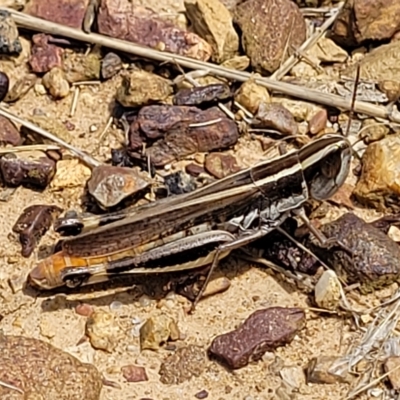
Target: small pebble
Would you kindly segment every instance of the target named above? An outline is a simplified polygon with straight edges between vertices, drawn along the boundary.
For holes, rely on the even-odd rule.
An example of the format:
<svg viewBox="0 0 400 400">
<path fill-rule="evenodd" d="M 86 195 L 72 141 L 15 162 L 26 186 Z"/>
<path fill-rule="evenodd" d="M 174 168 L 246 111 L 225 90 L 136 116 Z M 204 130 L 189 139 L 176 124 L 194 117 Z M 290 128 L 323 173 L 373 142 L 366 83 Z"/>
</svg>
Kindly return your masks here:
<svg viewBox="0 0 400 400">
<path fill-rule="evenodd" d="M 132 353 L 136 353 L 140 351 L 138 347 L 134 345 L 128 345 L 126 349 L 127 351 Z"/>
<path fill-rule="evenodd" d="M 152 301 L 152 300 L 149 296 L 145 295 L 142 295 L 139 299 L 139 304 L 143 307 L 147 307 L 151 305 Z"/>
<path fill-rule="evenodd" d="M 208 393 L 206 390 L 202 390 L 194 395 L 198 399 L 203 399 L 207 398 L 209 394 Z"/>
<path fill-rule="evenodd" d="M 45 74 L 42 79 L 42 83 L 44 86 L 55 99 L 60 99 L 68 96 L 70 91 L 70 87 L 69 83 L 65 77 L 65 73 L 61 68 L 55 67 Z"/>
<path fill-rule="evenodd" d="M 94 307 L 86 303 L 81 303 L 83 304 L 78 304 L 75 308 L 75 312 L 79 315 L 86 317 L 88 317 L 92 315 L 94 311 Z"/>
<path fill-rule="evenodd" d="M 373 388 L 369 390 L 368 391 L 367 393 L 369 397 L 370 396 L 377 398 L 382 396 L 383 392 L 383 390 L 379 388 Z"/>
<path fill-rule="evenodd" d="M 140 335 L 140 325 L 136 325 L 133 329 L 132 327 L 131 334 L 134 337 L 139 337 Z"/>
<path fill-rule="evenodd" d="M 113 301 L 110 305 L 110 310 L 112 311 L 116 311 L 122 308 L 123 305 L 122 302 L 118 301 Z"/>
<path fill-rule="evenodd" d="M 327 111 L 324 109 L 319 111 L 314 115 L 313 116 L 309 122 L 309 130 L 312 135 L 314 135 L 320 132 L 326 127 L 328 115 L 327 116 Z"/>
<path fill-rule="evenodd" d="M 132 323 L 133 325 L 137 325 L 141 324 L 143 320 L 139 317 L 133 317 L 132 319 Z"/>
<path fill-rule="evenodd" d="M 89 129 L 90 129 L 90 132 L 96 132 L 98 128 L 97 127 L 96 125 L 91 125 Z"/>
<path fill-rule="evenodd" d="M 121 368 L 121 371 L 123 375 L 127 382 L 138 382 L 147 381 L 148 379 L 145 368 L 141 366 L 129 365 L 128 365 Z"/>
</svg>

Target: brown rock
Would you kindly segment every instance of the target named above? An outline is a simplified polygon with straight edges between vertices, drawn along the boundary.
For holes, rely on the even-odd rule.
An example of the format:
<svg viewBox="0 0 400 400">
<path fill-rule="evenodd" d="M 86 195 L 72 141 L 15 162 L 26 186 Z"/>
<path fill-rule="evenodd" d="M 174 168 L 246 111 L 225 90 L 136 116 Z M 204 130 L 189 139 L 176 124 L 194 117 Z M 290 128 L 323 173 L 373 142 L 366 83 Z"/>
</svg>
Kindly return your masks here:
<svg viewBox="0 0 400 400">
<path fill-rule="evenodd" d="M 16 155 L 11 153 L 4 156 L 0 159 L 0 170 L 3 180 L 6 185 L 13 186 L 25 185 L 44 188 L 48 185 L 55 173 L 55 162 L 46 157 L 45 153 L 34 151 L 30 152 L 20 152 Z"/>
<path fill-rule="evenodd" d="M 340 279 L 348 284 L 359 283 L 361 293 L 368 293 L 389 285 L 398 280 L 400 273 L 400 267 L 398 261 L 400 254 L 400 247 L 392 240 L 380 230 L 351 213 L 347 213 L 334 221 L 323 225 L 320 229 L 323 234 L 328 238 L 334 238 L 343 243 L 347 248 L 351 250 L 351 253 L 334 244 L 328 248 L 322 247 L 317 240 L 311 240 L 307 245 L 325 262 L 334 269 Z"/>
<path fill-rule="evenodd" d="M 36 339 L 17 336 L 1 336 L 0 338 L 0 351 L 2 355 L 0 361 L 0 381 L 17 387 L 21 392 L 0 385 L 0 398 L 10 400 L 43 399 L 74 400 L 99 400 L 102 387 L 102 376 L 93 365 L 81 363 L 78 359 L 69 354 L 58 349 L 47 343 Z"/>
<path fill-rule="evenodd" d="M 213 61 L 220 63 L 233 57 L 238 53 L 239 47 L 239 38 L 233 26 L 231 14 L 227 8 L 218 0 L 187 0 L 185 3 L 187 15 L 195 32 L 205 39 L 212 47 L 213 53 L 212 57 Z"/>
<path fill-rule="evenodd" d="M 196 124 L 218 119 L 225 116 L 218 108 L 214 107 L 206 111 L 204 111 L 196 107 L 163 105 L 154 105 L 141 108 L 138 114 L 137 120 L 132 123 L 143 134 L 148 138 L 153 140 L 164 137 L 169 132 L 179 126 L 189 124 Z"/>
<path fill-rule="evenodd" d="M 400 177 L 397 171 L 400 166 L 398 165 L 400 158 L 400 135 L 390 135 L 384 139 L 370 144 L 367 148 L 362 158 L 362 169 L 361 176 L 354 190 L 354 195 L 360 203 L 377 208 L 379 210 L 384 210 L 391 209 L 397 212 L 400 210 L 400 204 L 399 200 L 400 192 Z"/>
<path fill-rule="evenodd" d="M 146 173 L 137 168 L 130 168 L 102 165 L 92 169 L 92 175 L 87 184 L 89 193 L 93 196 L 100 206 L 107 208 L 115 206 L 128 197 L 147 188 L 151 182 Z"/>
<path fill-rule="evenodd" d="M 106 56 L 102 59 L 101 66 L 101 76 L 105 79 L 109 79 L 118 73 L 122 68 L 122 60 L 117 54 L 110 52 L 105 55 Z"/>
<path fill-rule="evenodd" d="M 127 40 L 141 45 L 205 61 L 209 59 L 212 53 L 211 46 L 197 35 L 191 32 L 186 32 L 159 18 L 155 12 L 143 7 L 135 7 L 127 0 L 102 0 L 97 19 L 99 33 L 107 35 L 116 38 Z"/>
<path fill-rule="evenodd" d="M 85 331 L 87 336 L 88 336 L 92 346 L 96 349 L 100 349 L 110 353 L 116 348 L 120 335 L 118 324 L 116 324 L 115 318 L 113 314 L 106 312 L 102 310 L 95 310 L 87 319 Z"/>
<path fill-rule="evenodd" d="M 348 373 L 343 374 L 345 375 L 336 374 L 330 370 L 334 363 L 339 360 L 338 357 L 330 356 L 319 356 L 311 359 L 307 367 L 307 381 L 310 383 L 325 384 L 346 383 L 350 383 L 353 381 L 352 376 Z"/>
<path fill-rule="evenodd" d="M 140 366 L 130 365 L 126 365 L 121 368 L 121 371 L 123 375 L 127 382 L 138 382 L 147 381 L 148 379 L 146 371 L 144 367 Z"/>
<path fill-rule="evenodd" d="M 267 89 L 264 87 L 257 84 L 254 79 L 250 79 L 243 83 L 238 91 L 235 96 L 235 100 L 239 103 L 245 108 L 249 111 L 254 114 L 256 113 L 261 103 L 270 103 L 270 97 Z"/>
<path fill-rule="evenodd" d="M 117 90 L 116 98 L 124 107 L 139 107 L 154 103 L 165 101 L 169 95 L 173 92 L 172 84 L 170 81 L 159 76 L 142 70 L 132 71 L 128 76 L 124 76 L 121 86 Z"/>
<path fill-rule="evenodd" d="M 327 122 L 327 111 L 324 109 L 319 111 L 315 114 L 314 115 L 309 122 L 309 132 L 314 135 L 320 132 L 324 129 L 325 129 Z"/>
<path fill-rule="evenodd" d="M 383 80 L 378 83 L 379 90 L 381 90 L 387 97 L 390 102 L 398 101 L 400 97 L 400 81 Z"/>
<path fill-rule="evenodd" d="M 141 326 L 140 331 L 140 346 L 141 350 L 148 349 L 154 350 L 158 350 L 161 346 L 167 342 L 170 337 L 171 333 L 176 331 L 176 324 L 173 319 L 165 315 L 159 315 L 159 316 L 150 318 Z"/>
<path fill-rule="evenodd" d="M 82 81 L 91 80 L 96 80 L 100 79 L 101 61 L 98 55 L 93 53 L 93 54 L 84 55 L 84 54 L 73 52 L 64 52 L 63 57 L 63 67 L 65 74 L 67 80 L 71 83 Z"/>
<path fill-rule="evenodd" d="M 204 349 L 198 346 L 192 345 L 186 346 L 188 347 L 179 348 L 176 352 L 165 359 L 162 364 L 159 371 L 160 377 L 160 381 L 164 384 L 170 385 L 175 384 L 180 384 L 194 377 L 200 377 L 206 366 L 206 357 Z"/>
<path fill-rule="evenodd" d="M 63 210 L 57 206 L 43 205 L 34 205 L 25 208 L 12 228 L 14 232 L 19 234 L 19 239 L 22 246 L 22 250 L 21 253 L 23 257 L 29 257 L 32 253 L 42 237 L 47 231 L 55 220 Z"/>
<path fill-rule="evenodd" d="M 390 80 L 400 82 L 400 41 L 395 41 L 388 44 L 379 46 L 367 54 L 363 58 L 358 64 L 360 67 L 360 79 L 371 80 L 375 82 L 377 81 Z M 342 72 L 343 75 L 349 77 L 354 77 L 356 73 L 357 65 L 351 65 Z"/>
<path fill-rule="evenodd" d="M 390 39 L 400 28 L 400 5 L 398 1 L 394 0 L 380 0 L 379 2 L 367 0 L 351 0 L 346 2 L 340 13 L 333 27 L 334 38 L 337 42 L 347 46 L 353 46 L 368 40 L 381 40 Z"/>
<path fill-rule="evenodd" d="M 400 363 L 400 357 L 396 356 L 391 356 L 386 360 L 384 365 L 385 371 L 385 372 L 389 373 L 388 377 L 392 386 L 393 390 L 399 390 L 400 388 L 400 371 L 399 367 Z"/>
<path fill-rule="evenodd" d="M 186 165 L 185 170 L 188 174 L 194 177 L 198 177 L 200 174 L 205 172 L 205 171 L 204 167 L 194 163 L 189 163 L 191 164 Z"/>
<path fill-rule="evenodd" d="M 40 0 L 30 0 L 24 9 L 24 12 L 30 15 L 67 26 L 72 28 L 81 29 L 85 15 L 86 9 L 89 3 L 89 0 L 59 0 L 55 2 L 48 2 Z"/>
<path fill-rule="evenodd" d="M 363 121 L 362 127 L 362 131 L 358 134 L 364 139 L 364 142 L 368 144 L 382 139 L 388 135 L 391 129 L 386 125 L 379 123 L 373 118 L 368 118 Z"/>
<path fill-rule="evenodd" d="M 66 78 L 63 70 L 57 67 L 56 67 L 44 75 L 42 79 L 42 83 L 52 96 L 56 99 L 60 99 L 68 96 L 70 90 L 70 86 Z"/>
<path fill-rule="evenodd" d="M 53 44 L 48 43 L 51 36 L 41 33 L 43 34 L 37 34 L 32 37 L 33 44 L 30 58 L 29 63 L 33 72 L 42 73 L 50 71 L 52 68 L 57 67 L 62 68 L 62 61 L 63 49 Z"/>
<path fill-rule="evenodd" d="M 240 170 L 240 169 L 234 156 L 228 154 L 216 153 L 211 153 L 206 157 L 205 164 L 205 168 L 210 174 L 219 179 L 236 172 Z"/>
<path fill-rule="evenodd" d="M 163 166 L 172 161 L 177 160 L 197 152 L 208 152 L 218 150 L 225 149 L 236 144 L 239 135 L 237 126 L 235 122 L 229 119 L 217 108 L 211 108 L 204 111 L 196 117 L 198 123 L 212 121 L 216 123 L 193 126 L 194 121 L 183 121 L 174 125 L 162 139 L 157 141 L 152 147 L 148 148 L 146 152 L 155 167 Z"/>
<path fill-rule="evenodd" d="M 2 116 L 0 116 L 0 145 L 9 144 L 16 146 L 20 144 L 21 144 L 21 137 L 19 132 L 17 128 L 11 121 L 6 118 Z"/>
<path fill-rule="evenodd" d="M 34 74 L 26 74 L 17 80 L 9 91 L 4 99 L 4 102 L 14 102 L 20 99 L 28 93 L 30 89 L 34 86 L 37 80 L 37 76 Z"/>
<path fill-rule="evenodd" d="M 76 159 L 68 159 L 64 160 L 57 161 L 56 173 L 50 185 L 51 190 L 57 191 L 59 190 L 63 190 L 66 188 L 83 187 L 91 176 L 91 170 L 85 165 L 81 163 Z M 73 175 L 70 171 L 74 171 Z"/>
<path fill-rule="evenodd" d="M 19 35 L 18 30 L 14 21 L 11 17 L 9 12 L 5 10 L 0 10 L 0 53 L 5 54 L 18 54 L 22 52 L 22 48 L 21 43 L 19 39 Z"/>
<path fill-rule="evenodd" d="M 244 55 L 245 56 L 239 56 L 239 55 L 225 61 L 220 65 L 223 66 L 223 67 L 240 71 L 244 71 L 248 68 L 250 64 L 250 60 L 248 56 Z"/>
<path fill-rule="evenodd" d="M 180 89 L 175 95 L 173 99 L 173 103 L 180 106 L 184 105 L 189 106 L 194 106 L 199 105 L 205 103 L 213 103 L 230 98 L 232 96 L 230 90 L 229 86 L 224 84 L 215 84 L 211 85 L 199 87 L 187 88 Z"/>
<path fill-rule="evenodd" d="M 327 63 L 343 63 L 347 60 L 348 56 L 347 52 L 343 49 L 334 43 L 334 41 L 327 37 L 321 37 L 318 41 L 307 53 L 307 57 L 318 60 L 317 66 L 320 62 Z"/>
<path fill-rule="evenodd" d="M 297 124 L 292 114 L 282 105 L 278 103 L 261 103 L 259 107 L 256 115 L 252 122 L 252 125 L 258 128 L 269 128 L 274 129 L 278 131 L 283 134 L 290 135 L 296 135 L 298 131 Z"/>
<path fill-rule="evenodd" d="M 236 7 L 234 14 L 234 20 L 239 26 L 242 32 L 242 44 L 246 53 L 251 58 L 251 64 L 258 73 L 268 72 L 273 73 L 293 52 L 292 47 L 297 48 L 306 40 L 306 27 L 304 19 L 297 5 L 289 0 L 269 0 L 267 7 L 264 0 L 249 0 Z"/>
<path fill-rule="evenodd" d="M 28 0 L 2 0 L 1 3 L 3 7 L 6 7 L 14 9 L 18 11 L 21 11 L 27 1 Z"/>
<path fill-rule="evenodd" d="M 250 315 L 242 325 L 234 331 L 218 336 L 213 340 L 209 350 L 210 354 L 216 357 L 233 369 L 237 369 L 246 366 L 249 362 L 261 359 L 264 353 L 291 342 L 298 331 L 304 327 L 305 323 L 305 314 L 303 310 L 298 308 L 292 308 L 273 307 L 265 309 L 259 310 Z"/>
</svg>

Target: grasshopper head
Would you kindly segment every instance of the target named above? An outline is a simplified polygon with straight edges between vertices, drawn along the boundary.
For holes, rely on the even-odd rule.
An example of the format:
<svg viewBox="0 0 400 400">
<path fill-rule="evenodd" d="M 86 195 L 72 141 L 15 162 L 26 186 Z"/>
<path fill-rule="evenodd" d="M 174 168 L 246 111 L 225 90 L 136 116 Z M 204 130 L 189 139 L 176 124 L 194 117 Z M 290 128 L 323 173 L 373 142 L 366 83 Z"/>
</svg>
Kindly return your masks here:
<svg viewBox="0 0 400 400">
<path fill-rule="evenodd" d="M 344 137 L 337 135 L 327 135 L 303 147 L 299 152 L 300 159 L 311 198 L 317 200 L 326 200 L 336 193 L 346 180 L 350 169 L 352 156 L 352 150 L 350 142 Z"/>
<path fill-rule="evenodd" d="M 41 289 L 50 290 L 62 286 L 64 286 L 64 282 L 60 279 L 60 275 L 58 272 L 60 266 L 59 262 L 61 261 L 54 255 L 44 259 L 40 261 L 30 273 L 28 278 L 30 283 L 35 287 Z"/>
</svg>

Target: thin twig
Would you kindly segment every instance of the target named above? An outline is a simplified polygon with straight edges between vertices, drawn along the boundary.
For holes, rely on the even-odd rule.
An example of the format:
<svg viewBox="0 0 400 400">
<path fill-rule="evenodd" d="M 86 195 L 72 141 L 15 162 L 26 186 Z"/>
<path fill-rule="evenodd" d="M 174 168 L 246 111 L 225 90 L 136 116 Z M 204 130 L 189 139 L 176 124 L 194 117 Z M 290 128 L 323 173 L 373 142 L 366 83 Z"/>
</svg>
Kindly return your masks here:
<svg viewBox="0 0 400 400">
<path fill-rule="evenodd" d="M 2 107 L 0 107 L 0 115 L 19 124 L 31 130 L 45 138 L 52 141 L 62 147 L 68 150 L 87 165 L 92 168 L 99 166 L 101 163 L 87 154 L 73 146 L 64 141 L 51 133 L 41 128 L 36 125 L 17 116 L 6 110 Z"/>
<path fill-rule="evenodd" d="M 244 82 L 253 77 L 251 73 L 236 70 L 178 55 L 151 49 L 147 47 L 138 45 L 130 42 L 93 33 L 87 34 L 80 30 L 72 28 L 27 15 L 9 8 L 0 8 L 9 12 L 19 27 L 50 34 L 67 37 L 71 39 L 94 44 L 141 57 L 154 60 L 161 62 L 175 62 L 183 67 L 194 70 L 209 70 L 213 75 L 236 81 Z M 324 93 L 316 90 L 309 89 L 305 87 L 284 82 L 280 82 L 270 78 L 261 77 L 254 78 L 256 83 L 267 88 L 272 91 L 295 97 L 307 101 L 347 110 L 351 109 L 351 102 L 347 99 L 335 94 Z M 390 112 L 386 107 L 372 104 L 360 101 L 356 101 L 354 108 L 354 112 L 390 120 L 395 122 L 400 123 L 400 116 Z"/>
</svg>

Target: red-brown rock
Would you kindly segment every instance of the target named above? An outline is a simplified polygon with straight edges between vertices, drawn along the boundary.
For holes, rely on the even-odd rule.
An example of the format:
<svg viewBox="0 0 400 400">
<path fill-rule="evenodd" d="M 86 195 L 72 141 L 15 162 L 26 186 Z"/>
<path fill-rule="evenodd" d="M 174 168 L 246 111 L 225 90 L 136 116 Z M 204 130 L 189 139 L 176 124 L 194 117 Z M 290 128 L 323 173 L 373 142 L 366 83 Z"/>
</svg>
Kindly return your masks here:
<svg viewBox="0 0 400 400">
<path fill-rule="evenodd" d="M 0 145 L 6 144 L 10 144 L 16 146 L 20 144 L 21 144 L 21 136 L 18 130 L 14 124 L 6 118 L 2 116 L 0 116 Z"/>
<path fill-rule="evenodd" d="M 103 0 L 99 9 L 97 20 L 99 33 L 113 37 L 126 40 L 155 49 L 206 61 L 211 57 L 212 50 L 210 45 L 196 34 L 185 31 L 158 17 L 157 14 L 150 10 L 142 7 L 135 7 L 127 0 Z"/>
<path fill-rule="evenodd" d="M 86 10 L 90 0 L 60 0 L 54 1 L 30 0 L 24 9 L 24 12 L 30 15 L 67 26 L 72 28 L 81 29 L 85 15 Z"/>
<path fill-rule="evenodd" d="M 31 57 L 29 61 L 31 67 L 33 72 L 40 73 L 45 73 L 56 67 L 62 68 L 62 59 L 63 49 L 53 44 L 49 43 L 50 36 L 45 34 L 37 34 L 32 37 L 33 44 L 31 53 Z"/>
<path fill-rule="evenodd" d="M 238 329 L 216 337 L 213 341 L 210 347 L 209 352 L 231 368 L 236 369 L 246 366 L 249 362 L 260 360 L 266 351 L 270 351 L 291 341 L 299 330 L 303 328 L 305 323 L 305 314 L 302 309 L 296 308 L 270 307 L 272 308 L 258 310 L 248 317 L 246 321 Z"/>
</svg>

